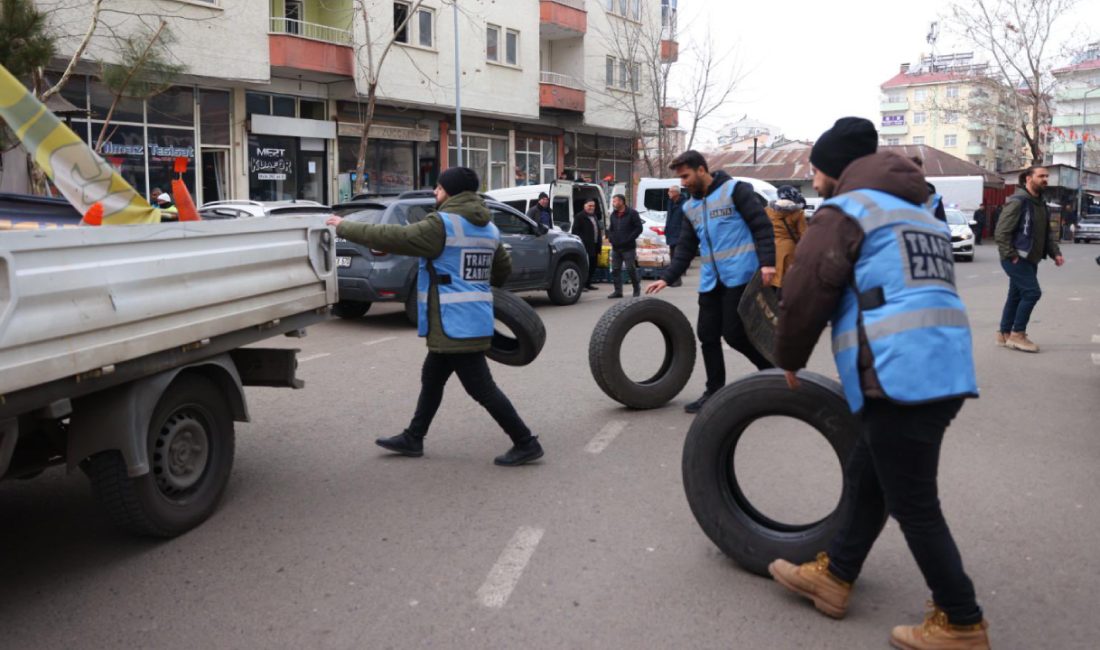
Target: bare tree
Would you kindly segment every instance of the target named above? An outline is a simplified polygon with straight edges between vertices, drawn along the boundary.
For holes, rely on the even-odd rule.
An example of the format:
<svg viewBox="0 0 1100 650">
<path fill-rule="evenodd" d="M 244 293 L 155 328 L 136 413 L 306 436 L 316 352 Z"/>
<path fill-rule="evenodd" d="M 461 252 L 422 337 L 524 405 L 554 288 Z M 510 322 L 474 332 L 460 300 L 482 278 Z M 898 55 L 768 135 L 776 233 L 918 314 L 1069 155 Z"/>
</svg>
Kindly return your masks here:
<svg viewBox="0 0 1100 650">
<path fill-rule="evenodd" d="M 1043 163 L 1045 144 L 1042 133 L 1051 113 L 1050 104 L 1055 88 L 1055 80 L 1051 72 L 1057 54 L 1051 37 L 1057 23 L 1066 17 L 1080 1 L 1076 0 L 961 0 L 951 4 L 948 25 L 990 59 L 990 72 L 983 82 L 992 100 L 1001 102 L 1010 112 L 1011 123 L 1025 141 L 1033 165 Z"/>
<path fill-rule="evenodd" d="M 383 65 L 399 34 L 405 33 L 409 22 L 422 4 L 422 0 L 416 0 L 410 5 L 406 15 L 402 21 L 395 25 L 392 34 L 382 29 L 381 33 L 372 32 L 371 15 L 381 13 L 371 0 L 355 0 L 356 11 L 360 12 L 365 37 L 362 42 L 355 44 L 355 54 L 357 62 L 365 74 L 367 107 L 367 112 L 359 142 L 355 172 L 356 176 L 353 192 L 357 194 L 363 191 L 367 153 L 370 137 L 370 129 L 373 122 L 377 98 L 377 93 Z"/>
<path fill-rule="evenodd" d="M 722 50 L 713 39 L 711 30 L 708 25 L 705 38 L 693 48 L 696 62 L 680 93 L 686 110 L 691 116 L 686 148 L 692 149 L 700 124 L 717 111 L 724 108 L 744 77 L 734 46 Z"/>
</svg>

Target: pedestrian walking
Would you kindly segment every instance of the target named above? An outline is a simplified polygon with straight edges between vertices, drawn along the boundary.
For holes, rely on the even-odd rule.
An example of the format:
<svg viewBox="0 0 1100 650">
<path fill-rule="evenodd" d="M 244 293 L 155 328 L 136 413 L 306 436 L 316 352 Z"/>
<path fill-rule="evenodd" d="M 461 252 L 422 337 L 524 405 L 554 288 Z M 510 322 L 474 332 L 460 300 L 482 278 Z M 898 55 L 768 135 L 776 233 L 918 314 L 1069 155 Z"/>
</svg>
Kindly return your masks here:
<svg viewBox="0 0 1100 650">
<path fill-rule="evenodd" d="M 1049 171 L 1043 166 L 1032 166 L 1020 174 L 1018 190 L 1005 204 L 995 234 L 1002 267 L 1009 278 L 1009 289 L 998 332 L 994 335 L 997 345 L 1020 351 L 1035 353 L 1039 352 L 1039 346 L 1030 340 L 1026 331 L 1032 311 L 1042 295 L 1037 276 L 1039 262 L 1048 257 L 1060 268 L 1064 263 L 1058 242 L 1059 233 L 1050 226 L 1048 209 L 1042 194 L 1049 182 Z"/>
<path fill-rule="evenodd" d="M 492 286 L 503 286 L 511 272 L 511 261 L 485 203 L 478 194 L 479 182 L 476 172 L 464 167 L 452 167 L 440 174 L 435 193 L 437 210 L 418 222 L 406 226 L 370 224 L 331 217 L 326 222 L 336 227 L 337 235 L 370 248 L 394 254 L 421 257 L 417 282 L 419 335 L 427 339 L 428 352 L 421 371 L 421 390 L 414 415 L 406 430 L 395 436 L 376 439 L 376 445 L 401 455 L 416 457 L 423 456 L 423 441 L 441 403 L 446 382 L 455 373 L 468 394 L 481 404 L 510 438 L 514 446 L 493 461 L 498 465 L 515 467 L 543 457 L 543 448 L 494 381 L 486 360 L 494 330 Z"/>
<path fill-rule="evenodd" d="M 607 236 L 611 244 L 611 273 L 614 289 L 608 298 L 622 298 L 622 270 L 624 263 L 631 278 L 634 297 L 638 297 L 641 291 L 640 276 L 637 266 L 636 240 L 643 233 L 643 224 L 637 211 L 627 206 L 625 195 L 617 194 L 612 197 L 612 210 L 607 229 Z"/>
<path fill-rule="evenodd" d="M 777 336 L 776 357 L 792 390 L 800 388 L 796 371 L 804 367 L 827 322 L 831 321 L 834 357 L 849 405 L 861 422 L 860 437 L 845 466 L 845 494 L 839 531 L 816 560 L 798 566 L 779 558 L 768 567 L 772 576 L 787 589 L 812 600 L 819 611 L 836 618 L 845 616 L 853 586 L 889 515 L 896 519 L 932 595 L 933 610 L 921 625 L 895 627 L 890 635 L 893 646 L 912 650 L 989 648 L 988 627 L 940 507 L 936 478 L 943 434 L 967 397 L 978 396 L 966 310 L 956 291 L 949 228 L 927 211 L 928 191 L 922 172 L 912 161 L 892 152 L 876 153 L 878 136 L 871 122 L 861 118 L 842 118 L 819 138 L 811 152 L 815 189 L 825 198 L 798 248 L 797 260 L 785 279 Z"/>
<path fill-rule="evenodd" d="M 669 166 L 692 195 L 683 208 L 689 226 L 681 231 L 676 254 L 661 278 L 647 287 L 647 294 L 656 294 L 679 279 L 697 253 L 703 262 L 700 270 L 697 332 L 707 378 L 704 394 L 684 407 L 688 413 L 697 413 L 710 397 L 726 383 L 725 361 L 721 343 L 723 339 L 759 369 L 774 367 L 753 345 L 746 333 L 738 308 L 745 287 L 759 268 L 764 285 L 770 284 L 775 275 L 775 244 L 772 224 L 751 185 L 737 181 L 721 170 L 712 174 L 704 157 L 698 151 L 690 150 L 678 156 Z"/>
<path fill-rule="evenodd" d="M 547 193 L 540 192 L 536 203 L 530 207 L 527 213 L 527 217 L 538 223 L 544 225 L 548 228 L 553 228 L 553 214 L 550 205 L 550 199 Z"/>
<path fill-rule="evenodd" d="M 588 291 L 597 289 L 593 282 L 593 277 L 598 265 L 598 260 L 602 247 L 604 229 L 596 210 L 597 205 L 595 199 L 588 199 L 584 204 L 582 212 L 574 216 L 571 233 L 579 237 L 584 245 L 588 259 L 588 273 L 583 290 Z"/>
<path fill-rule="evenodd" d="M 688 199 L 682 192 L 680 185 L 674 185 L 669 187 L 667 191 L 669 200 L 668 209 L 666 213 L 665 234 L 665 239 L 668 246 L 670 259 L 675 256 L 676 251 L 683 225 L 684 217 L 683 207 Z M 678 278 L 668 286 L 676 287 L 682 286 L 682 279 Z"/>
<path fill-rule="evenodd" d="M 975 222 L 974 231 L 976 245 L 981 245 L 983 238 L 987 221 L 985 205 L 983 202 L 974 213 L 973 218 Z"/>
<path fill-rule="evenodd" d="M 770 285 L 779 291 L 782 287 L 783 277 L 794 262 L 796 247 L 807 227 L 804 210 L 806 201 L 797 189 L 788 184 L 777 188 L 777 199 L 770 202 L 766 208 L 766 212 L 773 226 L 776 254 L 776 274 Z"/>
</svg>

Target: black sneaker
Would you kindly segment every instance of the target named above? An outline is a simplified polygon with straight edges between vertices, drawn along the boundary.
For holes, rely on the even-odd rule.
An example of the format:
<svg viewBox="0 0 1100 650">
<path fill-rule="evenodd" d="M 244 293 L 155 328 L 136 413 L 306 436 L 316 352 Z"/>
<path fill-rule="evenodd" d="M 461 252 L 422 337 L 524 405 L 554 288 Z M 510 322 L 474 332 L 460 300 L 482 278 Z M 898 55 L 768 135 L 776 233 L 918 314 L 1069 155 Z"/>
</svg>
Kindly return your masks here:
<svg viewBox="0 0 1100 650">
<path fill-rule="evenodd" d="M 504 454 L 495 458 L 494 463 L 500 466 L 518 466 L 531 462 L 540 458 L 545 454 L 537 438 L 533 437 L 530 441 L 521 445 L 515 445 Z"/>
<path fill-rule="evenodd" d="M 608 295 L 607 298 L 610 299 L 616 299 L 624 297 L 621 291 L 614 291 L 614 292 Z"/>
<path fill-rule="evenodd" d="M 414 436 L 405 431 L 400 434 L 392 437 L 376 439 L 376 444 L 381 447 L 387 450 L 404 456 L 413 457 L 419 457 L 423 456 L 423 439 Z"/>
<path fill-rule="evenodd" d="M 591 284 L 587 286 L 586 285 L 585 289 L 591 291 L 597 290 L 598 288 L 595 284 Z"/>
<path fill-rule="evenodd" d="M 710 398 L 714 394 L 709 391 L 705 391 L 698 399 L 684 406 L 685 412 L 694 414 L 697 413 Z"/>
<path fill-rule="evenodd" d="M 641 291 L 640 287 L 636 286 L 635 286 L 633 290 L 633 297 L 638 298 L 636 297 L 640 297 L 641 293 Z"/>
<path fill-rule="evenodd" d="M 670 287 L 679 287 L 683 285 L 682 280 L 679 279 L 674 282 L 670 284 L 667 285 Z"/>
</svg>

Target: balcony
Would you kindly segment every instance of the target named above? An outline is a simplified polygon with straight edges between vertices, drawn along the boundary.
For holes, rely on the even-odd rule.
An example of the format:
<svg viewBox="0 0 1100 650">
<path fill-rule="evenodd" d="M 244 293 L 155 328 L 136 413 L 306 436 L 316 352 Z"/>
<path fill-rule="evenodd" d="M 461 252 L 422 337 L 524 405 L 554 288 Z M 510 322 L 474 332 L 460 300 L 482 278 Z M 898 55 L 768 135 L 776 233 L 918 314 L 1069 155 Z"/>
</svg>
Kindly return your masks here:
<svg viewBox="0 0 1100 650">
<path fill-rule="evenodd" d="M 671 129 L 679 127 L 679 120 L 678 109 L 674 107 L 662 107 L 660 113 L 662 127 Z"/>
<path fill-rule="evenodd" d="M 540 76 L 540 87 L 539 92 L 540 108 L 553 111 L 584 113 L 586 95 L 582 86 L 575 78 L 559 73 L 547 71 L 541 71 Z"/>
<path fill-rule="evenodd" d="M 678 59 L 679 46 L 677 41 L 665 39 L 660 41 L 660 58 L 663 63 L 675 63 Z"/>
<path fill-rule="evenodd" d="M 271 67 L 276 69 L 306 71 L 334 77 L 353 77 L 355 69 L 351 30 L 292 19 L 273 16 L 270 20 L 269 49 Z"/>
<path fill-rule="evenodd" d="M 966 155 L 975 156 L 980 156 L 984 154 L 989 151 L 989 147 L 979 143 L 972 143 L 967 145 L 966 150 Z"/>
<path fill-rule="evenodd" d="M 1057 115 L 1052 118 L 1052 125 L 1056 127 L 1071 128 L 1075 127 L 1079 128 L 1083 125 L 1100 125 L 1100 104 L 1097 104 L 1095 112 L 1091 109 L 1087 115 L 1077 114 L 1067 114 Z"/>
<path fill-rule="evenodd" d="M 880 112 L 903 112 L 909 110 L 909 102 L 902 100 L 904 101 L 893 102 L 885 101 L 881 102 L 880 107 Z"/>
<path fill-rule="evenodd" d="M 540 0 L 540 35 L 547 40 L 556 40 L 582 37 L 587 31 L 587 15 L 584 0 Z"/>
<path fill-rule="evenodd" d="M 878 131 L 880 135 L 886 136 L 889 135 L 904 135 L 908 133 L 908 125 L 901 124 L 897 125 L 881 126 Z"/>
</svg>

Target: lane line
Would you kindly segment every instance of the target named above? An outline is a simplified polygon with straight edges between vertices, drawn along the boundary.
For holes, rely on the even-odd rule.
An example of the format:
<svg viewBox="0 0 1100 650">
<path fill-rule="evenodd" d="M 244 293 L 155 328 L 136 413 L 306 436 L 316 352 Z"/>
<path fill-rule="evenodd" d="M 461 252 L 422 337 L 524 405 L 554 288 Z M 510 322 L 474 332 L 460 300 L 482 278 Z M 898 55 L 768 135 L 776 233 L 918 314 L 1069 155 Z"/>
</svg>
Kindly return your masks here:
<svg viewBox="0 0 1100 650">
<path fill-rule="evenodd" d="M 298 361 L 300 363 L 308 362 L 314 360 L 326 357 L 331 356 L 332 353 L 320 353 L 308 356 L 299 358 Z"/>
<path fill-rule="evenodd" d="M 368 341 L 363 343 L 364 346 L 371 346 L 398 339 L 396 336 L 389 336 L 391 337 L 386 337 L 372 341 Z"/>
<path fill-rule="evenodd" d="M 1093 335 L 1092 338 L 1092 342 L 1095 343 L 1100 344 L 1100 335 Z"/>
<path fill-rule="evenodd" d="M 485 581 L 477 591 L 478 598 L 483 606 L 491 608 L 502 608 L 506 603 L 534 553 L 544 533 L 544 529 L 524 526 L 519 528 L 507 545 L 490 571 Z"/>
<path fill-rule="evenodd" d="M 1071 301 L 1083 301 L 1084 299 L 1080 297 L 1072 297 L 1067 300 Z"/>
<path fill-rule="evenodd" d="M 1098 366 L 1100 366 L 1100 353 L 1092 353 L 1091 355 L 1093 363 Z"/>
<path fill-rule="evenodd" d="M 611 421 L 604 425 L 592 440 L 585 446 L 585 451 L 592 454 L 598 454 L 605 450 L 616 437 L 624 430 L 627 425 L 627 421 Z"/>
</svg>

